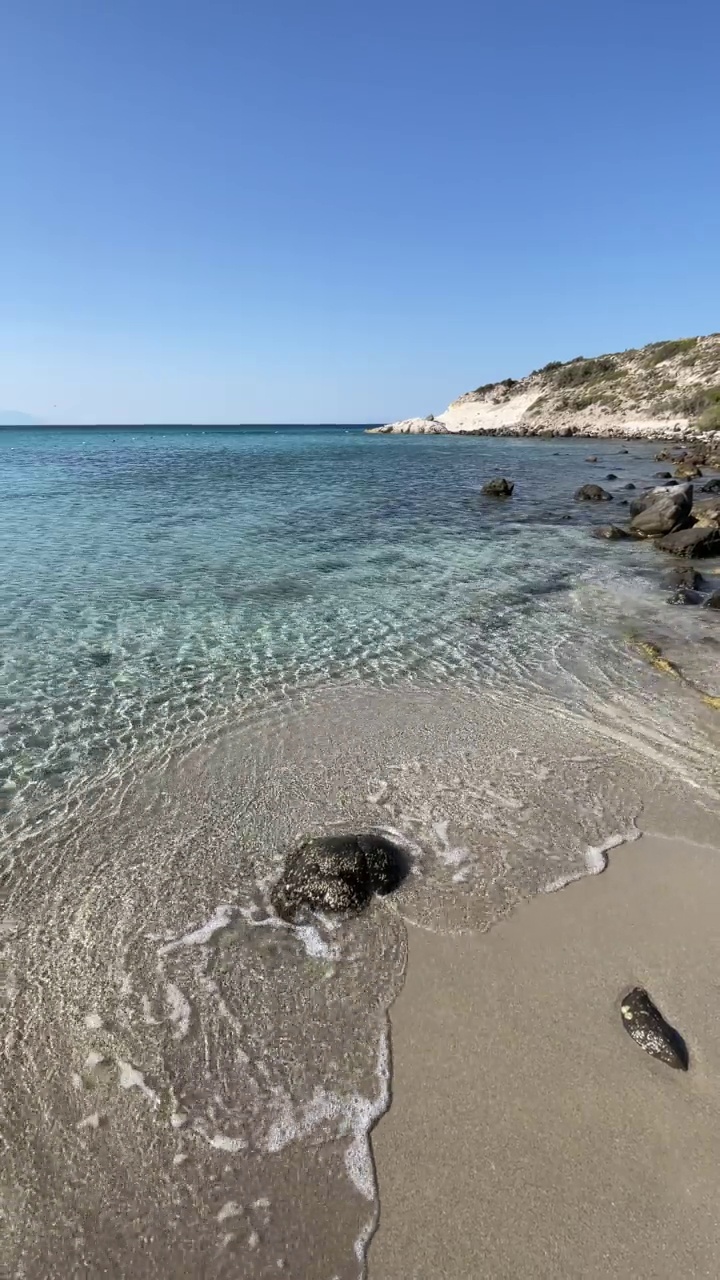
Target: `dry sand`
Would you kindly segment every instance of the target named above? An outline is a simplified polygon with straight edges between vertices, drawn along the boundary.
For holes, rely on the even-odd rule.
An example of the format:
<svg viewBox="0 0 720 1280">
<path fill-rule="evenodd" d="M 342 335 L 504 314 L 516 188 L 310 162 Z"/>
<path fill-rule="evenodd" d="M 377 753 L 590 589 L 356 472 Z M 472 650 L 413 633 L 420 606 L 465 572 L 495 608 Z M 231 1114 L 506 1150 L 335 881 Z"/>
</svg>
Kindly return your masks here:
<svg viewBox="0 0 720 1280">
<path fill-rule="evenodd" d="M 407 984 L 391 1013 L 393 1049 L 393 1103 L 372 1137 L 382 1201 L 380 1227 L 370 1249 L 369 1280 L 571 1277 L 718 1277 L 720 1264 L 720 849 L 654 834 L 616 852 L 606 873 L 528 903 L 486 935 L 450 936 L 410 928 Z M 624 1031 L 619 1014 L 620 997 L 634 985 L 643 985 L 686 1038 L 692 1059 L 689 1073 L 678 1072 L 647 1056 Z"/>
</svg>

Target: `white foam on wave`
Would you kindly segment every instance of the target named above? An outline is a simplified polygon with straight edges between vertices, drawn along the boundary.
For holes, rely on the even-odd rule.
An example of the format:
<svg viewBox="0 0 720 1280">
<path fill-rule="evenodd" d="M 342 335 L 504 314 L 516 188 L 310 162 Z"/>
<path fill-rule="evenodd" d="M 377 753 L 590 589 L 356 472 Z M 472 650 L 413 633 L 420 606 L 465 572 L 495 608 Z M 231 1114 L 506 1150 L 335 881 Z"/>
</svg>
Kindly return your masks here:
<svg viewBox="0 0 720 1280">
<path fill-rule="evenodd" d="M 158 956 L 165 956 L 183 947 L 207 945 L 216 933 L 228 927 L 233 917 L 233 908 L 228 905 L 221 905 L 216 910 L 211 919 L 199 927 L 176 939 L 161 946 L 158 951 Z"/>
<path fill-rule="evenodd" d="M 557 878 L 543 887 L 542 892 L 548 893 L 555 892 L 578 880 L 582 879 L 587 875 L 595 875 L 600 874 L 608 867 L 608 853 L 626 843 L 632 842 L 638 839 L 642 833 L 638 829 L 634 828 L 629 831 L 613 834 L 599 845 L 588 847 L 584 852 L 585 871 L 579 870 Z"/>
<path fill-rule="evenodd" d="M 190 1003 L 176 984 L 168 982 L 165 988 L 166 1001 L 169 1009 L 169 1020 L 176 1027 L 172 1035 L 175 1040 L 183 1039 L 188 1034 L 192 1010 Z"/>
<path fill-rule="evenodd" d="M 156 1092 L 148 1086 L 143 1073 L 124 1060 L 118 1059 L 119 1084 L 121 1088 L 128 1090 L 136 1088 L 156 1106 L 160 1106 L 160 1099 Z"/>
</svg>

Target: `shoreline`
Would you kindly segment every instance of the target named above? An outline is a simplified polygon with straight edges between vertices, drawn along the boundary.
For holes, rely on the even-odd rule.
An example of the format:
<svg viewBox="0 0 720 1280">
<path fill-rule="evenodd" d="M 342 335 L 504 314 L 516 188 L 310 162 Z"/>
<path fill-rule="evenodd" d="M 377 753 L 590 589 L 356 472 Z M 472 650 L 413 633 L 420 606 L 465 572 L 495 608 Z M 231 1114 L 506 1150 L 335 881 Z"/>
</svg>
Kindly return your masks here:
<svg viewBox="0 0 720 1280">
<path fill-rule="evenodd" d="M 664 834 L 645 834 L 638 842 L 615 851 L 607 871 L 524 903 L 487 933 L 457 936 L 426 932 L 408 923 L 409 957 L 405 984 L 390 1012 L 393 1060 L 392 1104 L 371 1135 L 380 1196 L 380 1224 L 369 1250 L 369 1280 L 498 1277 L 577 1275 L 596 1277 L 619 1274 L 655 1277 L 716 1274 L 720 1249 L 714 1156 L 720 1136 L 720 1025 L 712 1014 L 720 952 L 713 903 L 720 888 L 720 848 Z M 620 997 L 635 985 L 643 985 L 687 1039 L 692 1063 L 686 1076 L 649 1057 L 623 1033 L 619 1010 Z M 692 835 L 708 836 L 711 820 L 698 817 Z"/>
<path fill-rule="evenodd" d="M 665 443 L 680 446 L 720 446 L 720 432 L 698 432 L 685 423 L 669 425 L 643 422 L 639 423 L 627 422 L 605 425 L 594 423 L 568 426 L 532 428 L 525 424 L 516 423 L 500 426 L 463 427 L 446 425 L 441 416 L 433 419 L 410 419 L 366 429 L 365 435 L 431 435 L 461 437 L 542 440 L 577 439 L 629 443 Z"/>
</svg>

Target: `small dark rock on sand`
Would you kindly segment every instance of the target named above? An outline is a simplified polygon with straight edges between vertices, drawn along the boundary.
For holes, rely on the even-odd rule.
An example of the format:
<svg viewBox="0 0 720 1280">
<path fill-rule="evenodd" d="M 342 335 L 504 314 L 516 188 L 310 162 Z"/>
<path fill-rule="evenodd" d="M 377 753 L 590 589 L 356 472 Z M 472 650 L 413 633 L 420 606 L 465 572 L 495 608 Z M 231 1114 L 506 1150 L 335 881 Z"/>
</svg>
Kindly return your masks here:
<svg viewBox="0 0 720 1280">
<path fill-rule="evenodd" d="M 482 488 L 482 493 L 487 496 L 502 497 L 508 497 L 512 496 L 514 488 L 514 482 L 510 481 L 503 477 L 499 477 L 485 483 Z"/>
<path fill-rule="evenodd" d="M 626 995 L 621 1004 L 621 1014 L 624 1027 L 633 1040 L 650 1055 L 674 1068 L 687 1071 L 689 1064 L 689 1056 L 687 1047 L 682 1037 L 663 1017 L 645 990 L 641 988 L 635 988 Z"/>
<path fill-rule="evenodd" d="M 601 486 L 594 484 L 585 484 L 575 494 L 576 501 L 590 501 L 595 502 L 612 500 L 612 495 L 605 490 Z"/>
<path fill-rule="evenodd" d="M 271 902 L 279 917 L 291 922 L 301 907 L 334 913 L 359 912 L 365 908 L 374 893 L 385 895 L 396 889 L 409 872 L 409 858 L 405 851 L 386 837 L 372 833 L 306 838 L 288 855 L 282 876 L 271 892 Z"/>
</svg>

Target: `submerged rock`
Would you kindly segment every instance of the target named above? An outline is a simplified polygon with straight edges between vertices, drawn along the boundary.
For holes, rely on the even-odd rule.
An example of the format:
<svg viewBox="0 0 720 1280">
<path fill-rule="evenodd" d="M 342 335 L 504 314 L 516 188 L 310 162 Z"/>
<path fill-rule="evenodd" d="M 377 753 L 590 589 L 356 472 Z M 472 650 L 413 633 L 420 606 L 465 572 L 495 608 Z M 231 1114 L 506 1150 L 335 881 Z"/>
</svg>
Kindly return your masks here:
<svg viewBox="0 0 720 1280">
<path fill-rule="evenodd" d="M 607 474 L 605 478 L 606 478 L 607 481 L 614 481 L 618 479 L 617 475 L 616 474 L 611 472 Z"/>
<path fill-rule="evenodd" d="M 670 487 L 657 487 L 631 503 L 632 520 L 631 525 L 632 532 L 641 537 L 660 537 L 682 527 L 690 516 L 693 498 L 693 490 L 691 485 Z"/>
<path fill-rule="evenodd" d="M 601 486 L 594 484 L 587 484 L 582 486 L 575 494 L 576 501 L 607 501 L 612 500 L 612 495 L 605 490 Z"/>
<path fill-rule="evenodd" d="M 604 525 L 593 528 L 592 536 L 599 539 L 612 540 L 619 540 L 626 539 L 630 537 L 628 530 L 616 525 Z"/>
<path fill-rule="evenodd" d="M 636 485 L 632 482 L 624 484 L 623 489 L 627 491 L 636 489 Z"/>
<path fill-rule="evenodd" d="M 621 1013 L 624 1027 L 633 1040 L 650 1055 L 676 1069 L 687 1070 L 689 1065 L 689 1054 L 683 1038 L 663 1017 L 645 990 L 641 988 L 635 988 L 626 995 L 621 1004 Z"/>
<path fill-rule="evenodd" d="M 510 481 L 503 477 L 487 481 L 482 488 L 482 493 L 487 496 L 504 497 L 508 497 L 512 496 L 514 489 L 514 482 Z"/>
<path fill-rule="evenodd" d="M 372 833 L 362 833 L 304 839 L 287 858 L 282 876 L 271 893 L 271 902 L 278 915 L 291 922 L 301 907 L 336 913 L 359 912 L 366 907 L 373 893 L 385 895 L 397 888 L 409 872 L 409 860 L 405 851 L 386 837 Z"/>
<path fill-rule="evenodd" d="M 654 472 L 655 478 L 664 479 L 672 479 L 672 473 L 668 471 L 659 471 L 655 473 Z"/>
</svg>

